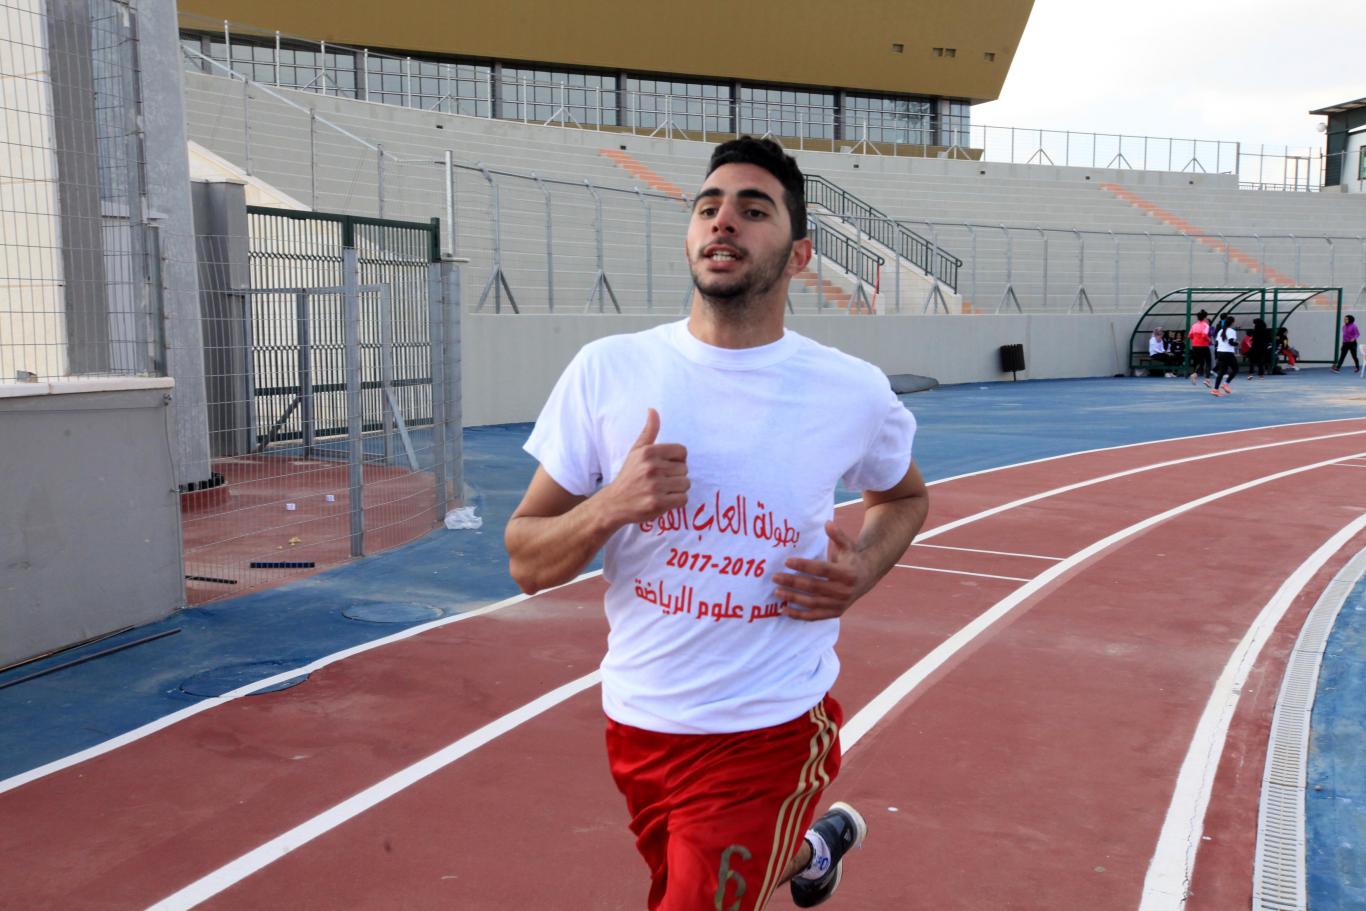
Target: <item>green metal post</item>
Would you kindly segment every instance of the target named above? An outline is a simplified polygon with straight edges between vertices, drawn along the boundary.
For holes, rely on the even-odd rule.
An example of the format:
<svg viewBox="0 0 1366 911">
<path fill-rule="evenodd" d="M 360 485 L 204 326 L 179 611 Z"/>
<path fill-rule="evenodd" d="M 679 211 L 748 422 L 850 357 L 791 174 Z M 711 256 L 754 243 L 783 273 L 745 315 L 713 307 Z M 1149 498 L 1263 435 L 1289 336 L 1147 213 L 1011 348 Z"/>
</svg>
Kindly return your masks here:
<svg viewBox="0 0 1366 911">
<path fill-rule="evenodd" d="M 1192 323 L 1192 296 L 1191 289 L 1187 287 L 1185 297 L 1185 322 L 1182 327 L 1188 331 Z M 1191 347 L 1188 335 L 1183 348 L 1183 368 L 1186 375 L 1191 374 Z"/>
</svg>

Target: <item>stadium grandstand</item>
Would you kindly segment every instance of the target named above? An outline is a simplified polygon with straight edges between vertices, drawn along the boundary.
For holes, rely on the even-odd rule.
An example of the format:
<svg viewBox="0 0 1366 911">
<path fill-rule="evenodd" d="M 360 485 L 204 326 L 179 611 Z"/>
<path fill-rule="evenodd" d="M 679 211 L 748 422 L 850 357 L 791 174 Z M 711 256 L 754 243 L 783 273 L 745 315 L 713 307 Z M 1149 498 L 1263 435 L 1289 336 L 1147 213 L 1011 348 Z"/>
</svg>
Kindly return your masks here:
<svg viewBox="0 0 1366 911">
<path fill-rule="evenodd" d="M 559 47 L 496 28 L 468 40 L 453 34 L 438 53 L 433 34 L 412 35 L 392 23 L 376 48 L 356 38 L 368 25 L 329 21 L 327 41 L 234 23 L 254 13 L 250 5 L 182 12 L 191 140 L 309 206 L 455 222 L 450 244 L 478 261 L 495 258 L 518 310 L 547 311 L 593 297 L 593 306 L 645 312 L 686 296 L 668 237 L 676 235 L 683 211 L 662 200 L 696 184 L 710 144 L 740 132 L 774 136 L 796 151 L 811 176 L 820 267 L 793 287 L 796 312 L 854 306 L 854 312 L 945 313 L 1134 311 L 1181 285 L 1344 286 L 1351 301 L 1363 285 L 1362 217 L 1356 199 L 1245 189 L 1255 185 L 1315 189 L 1297 171 L 1272 182 L 1263 155 L 1244 155 L 1238 142 L 973 127 L 969 106 L 997 95 L 1024 22 L 1002 14 L 993 33 L 973 33 L 974 48 L 890 44 L 887 54 L 905 65 L 838 69 L 845 84 L 813 64 L 804 82 L 793 82 L 785 62 L 746 58 L 745 73 L 721 67 L 734 53 L 691 56 L 668 75 L 633 68 L 649 39 L 599 39 L 591 56 L 576 40 Z M 610 276 L 613 297 L 592 292 L 598 273 Z M 495 218 L 455 219 L 459 212 L 495 213 Z M 502 285 L 492 284 L 494 306 L 502 307 Z M 671 59 L 651 49 L 656 68 Z M 839 58 L 838 44 L 820 60 Z"/>
<path fill-rule="evenodd" d="M 587 342 L 680 320 L 696 292 L 681 246 L 712 149 L 742 134 L 776 139 L 803 168 L 814 257 L 789 287 L 786 326 L 879 366 L 918 418 L 917 455 L 936 498 L 929 526 L 847 627 L 845 783 L 875 814 L 865 865 L 881 870 L 846 887 L 848 907 L 1335 910 L 1366 906 L 1350 825 L 1313 805 L 1366 800 L 1355 691 L 1366 593 L 1366 507 L 1349 476 L 1366 465 L 1362 376 L 1341 374 L 1345 316 L 1366 312 L 1366 98 L 1324 106 L 1324 150 L 1270 153 L 1252 137 L 1179 137 L 983 124 L 973 108 L 1003 95 L 1033 0 L 864 0 L 735 5 L 705 0 L 682 9 L 597 0 L 571 4 L 287 4 L 234 0 L 0 0 L 0 517 L 0 819 L 6 907 L 639 908 L 644 897 L 616 794 L 601 771 L 593 689 L 602 643 L 600 562 L 565 588 L 523 598 L 509 577 L 501 533 L 535 466 L 520 448 L 558 376 Z M 1269 362 L 1273 378 L 1212 398 L 1196 374 L 1184 333 L 1200 308 L 1290 333 Z M 470 812 L 483 819 L 488 842 L 449 850 Z M 1231 561 L 1229 605 L 1206 597 L 1218 561 Z M 1148 356 L 1153 333 L 1177 342 L 1176 363 Z M 856 491 L 840 491 L 839 521 L 863 510 Z M 587 870 L 570 843 L 606 858 Z"/>
</svg>

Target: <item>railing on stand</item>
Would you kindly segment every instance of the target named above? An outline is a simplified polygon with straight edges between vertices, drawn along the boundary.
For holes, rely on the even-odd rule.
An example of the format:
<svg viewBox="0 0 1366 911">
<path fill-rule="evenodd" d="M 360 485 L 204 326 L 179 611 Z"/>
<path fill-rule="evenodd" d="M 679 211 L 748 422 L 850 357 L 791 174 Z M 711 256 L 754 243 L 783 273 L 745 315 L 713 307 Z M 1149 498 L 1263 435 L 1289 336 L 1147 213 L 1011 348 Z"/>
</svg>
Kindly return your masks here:
<svg viewBox="0 0 1366 911">
<path fill-rule="evenodd" d="M 1069 309 L 1128 310 L 1144 307 L 1165 288 L 1225 283 L 1347 286 L 1358 310 L 1366 304 L 1366 245 L 1360 235 L 1256 235 L 1089 231 L 1076 226 L 978 224 L 943 220 L 899 218 L 894 220 L 927 245 L 935 258 L 928 273 L 962 296 L 962 312 L 988 312 L 1003 307 L 1031 312 L 1065 312 Z M 686 277 L 664 260 L 654 260 L 634 275 L 627 264 L 640 262 L 640 229 L 647 223 L 660 234 L 650 242 L 654 251 L 669 250 L 687 222 L 686 198 L 634 188 L 593 185 L 603 202 L 603 219 L 596 218 L 596 204 L 582 179 L 566 180 L 493 169 L 474 163 L 397 157 L 268 87 L 251 82 L 251 96 L 269 96 L 301 111 L 314 129 L 331 130 L 356 148 L 355 167 L 373 166 L 378 157 L 391 163 L 381 176 L 392 184 L 382 194 L 407 214 L 436 215 L 422 205 L 440 206 L 440 191 L 425 194 L 417 189 L 424 168 L 436 167 L 450 177 L 444 215 L 466 233 L 465 250 L 480 264 L 477 280 L 485 284 L 493 242 L 487 235 L 499 212 L 516 205 L 518 251 L 503 250 L 503 265 L 522 311 L 538 310 L 532 273 L 545 275 L 547 307 L 567 292 L 582 300 L 590 292 L 584 278 L 608 274 L 622 310 L 652 307 L 657 290 L 685 292 Z M 455 219 L 457 205 L 477 206 L 475 187 L 492 189 L 495 182 L 505 190 L 501 204 L 489 198 L 489 217 Z M 923 301 L 909 301 L 902 292 L 902 270 L 897 268 L 883 298 L 886 312 L 907 312 Z M 856 215 L 845 205 L 843 221 L 876 240 L 880 218 Z M 606 218 L 612 230 L 599 271 L 596 244 Z M 577 226 L 595 221 L 590 239 L 581 230 L 554 232 L 552 218 Z M 935 286 L 923 309 L 950 310 Z M 613 297 L 601 286 L 588 300 L 608 310 Z M 927 249 L 899 233 L 891 239 L 907 252 Z M 463 180 L 462 201 L 453 193 L 456 174 L 478 174 L 479 180 Z M 529 240 L 544 234 L 544 250 L 531 251 Z M 887 261 L 914 260 L 894 247 Z M 576 243 L 581 252 L 578 263 L 565 251 Z M 595 263 L 585 271 L 582 257 L 587 252 Z M 819 188 L 813 186 L 813 201 L 820 202 Z M 506 242 L 514 237 L 508 221 Z M 334 209 L 343 201 L 333 193 Z"/>
<path fill-rule="evenodd" d="M 963 278 L 959 288 L 964 313 L 1141 311 L 1171 287 L 1264 285 L 1268 287 L 1345 286 L 1355 309 L 1366 307 L 1366 236 L 1220 233 L 1199 236 L 1173 232 L 1094 230 L 1057 226 L 992 224 L 930 219 L 901 219 L 964 253 Z"/>
<path fill-rule="evenodd" d="M 904 225 L 894 220 L 870 204 L 824 177 L 807 174 L 806 179 L 807 204 L 820 206 L 845 221 L 855 225 L 873 240 L 907 261 L 927 275 L 932 276 L 952 290 L 957 290 L 958 270 L 962 263 L 960 259 L 948 253 Z"/>
<path fill-rule="evenodd" d="M 182 21 L 202 21 L 204 33 L 225 57 L 228 65 L 187 48 L 186 52 L 202 72 L 224 68 L 281 87 L 439 112 L 574 128 L 716 142 L 741 133 L 774 137 L 790 147 L 865 155 L 888 155 L 1018 164 L 1233 175 L 1244 188 L 1314 191 L 1322 187 L 1326 161 L 1323 150 L 1255 147 L 1251 143 L 1196 137 L 1170 137 L 974 124 L 968 115 L 926 110 L 836 109 L 835 105 L 732 96 L 732 86 L 712 86 L 718 97 L 640 91 L 618 74 L 577 74 L 583 84 L 570 84 L 568 73 L 551 80 L 498 77 L 494 66 L 408 57 L 305 38 L 275 34 L 183 13 Z M 300 56 L 316 61 L 312 68 L 297 64 Z"/>
<path fill-rule="evenodd" d="M 855 280 L 855 291 L 848 308 L 853 312 L 858 304 L 868 312 L 873 312 L 873 302 L 879 290 L 881 269 L 885 262 L 883 258 L 865 248 L 862 244 L 825 224 L 820 218 L 808 217 L 808 233 L 813 243 L 813 254 L 838 267 Z M 868 292 L 870 287 L 872 291 L 871 297 Z"/>
</svg>

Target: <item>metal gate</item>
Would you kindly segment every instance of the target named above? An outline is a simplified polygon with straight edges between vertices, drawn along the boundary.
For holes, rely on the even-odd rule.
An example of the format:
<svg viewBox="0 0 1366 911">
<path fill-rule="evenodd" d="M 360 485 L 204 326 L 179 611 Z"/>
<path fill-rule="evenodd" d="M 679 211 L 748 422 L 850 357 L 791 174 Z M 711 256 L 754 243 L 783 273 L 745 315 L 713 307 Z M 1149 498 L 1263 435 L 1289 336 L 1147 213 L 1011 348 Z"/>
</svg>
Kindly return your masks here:
<svg viewBox="0 0 1366 911">
<path fill-rule="evenodd" d="M 302 440 L 311 450 L 316 441 L 347 435 L 345 307 L 346 251 L 355 251 L 357 270 L 354 278 L 359 295 L 360 407 L 362 433 L 381 433 L 386 458 L 393 455 L 393 430 L 432 425 L 432 373 L 428 265 L 439 260 L 436 224 L 410 223 L 248 206 L 250 292 L 249 311 L 254 447 L 258 452 L 282 441 Z"/>
<path fill-rule="evenodd" d="M 211 448 L 218 491 L 209 490 L 184 522 L 187 579 L 209 590 L 191 592 L 191 601 L 238 593 L 412 539 L 436 526 L 463 489 L 459 384 L 459 284 L 454 263 L 439 256 L 439 225 L 260 207 L 240 208 L 236 230 L 200 241 L 204 299 L 206 380 Z"/>
</svg>

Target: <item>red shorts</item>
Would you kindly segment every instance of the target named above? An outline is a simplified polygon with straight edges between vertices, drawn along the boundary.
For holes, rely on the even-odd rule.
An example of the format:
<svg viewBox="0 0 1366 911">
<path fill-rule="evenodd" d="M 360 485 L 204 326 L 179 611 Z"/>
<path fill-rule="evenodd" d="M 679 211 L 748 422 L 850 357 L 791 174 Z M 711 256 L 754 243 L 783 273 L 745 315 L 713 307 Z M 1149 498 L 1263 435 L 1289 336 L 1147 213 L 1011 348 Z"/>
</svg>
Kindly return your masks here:
<svg viewBox="0 0 1366 911">
<path fill-rule="evenodd" d="M 752 911 L 763 908 L 801 844 L 823 791 L 837 775 L 840 764 L 838 733 L 843 717 L 840 705 L 829 695 L 806 714 L 782 725 L 734 734 L 683 735 L 652 732 L 609 721 L 606 735 L 608 756 L 614 780 L 626 799 L 638 849 L 651 870 L 650 911 Z"/>
</svg>

